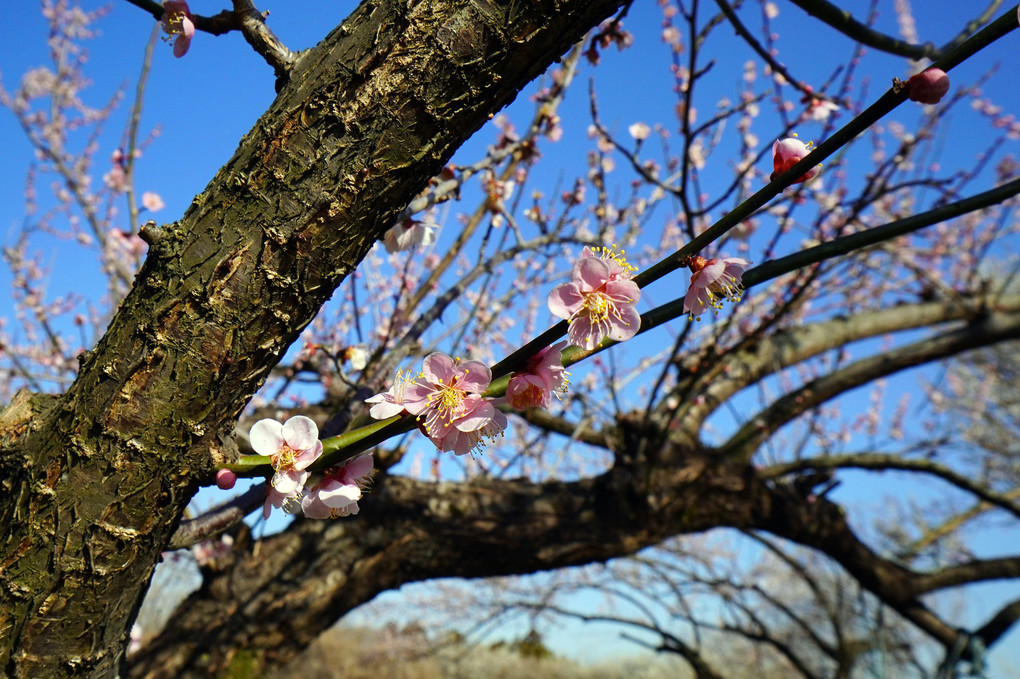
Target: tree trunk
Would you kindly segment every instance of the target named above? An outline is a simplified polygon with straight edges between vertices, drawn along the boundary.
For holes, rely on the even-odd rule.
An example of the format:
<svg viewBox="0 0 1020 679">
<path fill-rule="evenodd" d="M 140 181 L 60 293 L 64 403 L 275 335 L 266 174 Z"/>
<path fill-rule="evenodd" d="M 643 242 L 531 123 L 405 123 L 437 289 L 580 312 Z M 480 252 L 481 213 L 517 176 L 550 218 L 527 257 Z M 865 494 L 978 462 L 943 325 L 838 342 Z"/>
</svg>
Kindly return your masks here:
<svg viewBox="0 0 1020 679">
<path fill-rule="evenodd" d="M 275 102 L 179 222 L 145 231 L 151 250 L 135 284 L 94 351 L 83 357 L 78 380 L 58 399 L 21 395 L 2 417 L 0 471 L 4 486 L 0 510 L 7 537 L 0 551 L 0 665 L 8 677 L 116 676 L 127 635 L 154 566 L 193 493 L 219 463 L 236 455 L 230 436 L 238 415 L 290 344 L 406 204 L 442 166 L 461 143 L 590 28 L 621 4 L 619 0 L 565 0 L 554 2 L 451 2 L 365 2 L 318 46 L 301 55 Z"/>
</svg>

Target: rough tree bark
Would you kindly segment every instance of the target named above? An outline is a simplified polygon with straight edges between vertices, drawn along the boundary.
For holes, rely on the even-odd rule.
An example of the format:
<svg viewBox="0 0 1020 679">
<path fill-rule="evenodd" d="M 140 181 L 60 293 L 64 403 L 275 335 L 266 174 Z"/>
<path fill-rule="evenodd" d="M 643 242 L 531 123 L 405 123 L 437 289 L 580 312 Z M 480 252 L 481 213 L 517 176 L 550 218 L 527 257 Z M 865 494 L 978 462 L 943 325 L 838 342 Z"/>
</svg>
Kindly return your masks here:
<svg viewBox="0 0 1020 679">
<path fill-rule="evenodd" d="M 129 629 L 156 562 L 190 498 L 217 463 L 236 454 L 229 436 L 238 414 L 295 337 L 401 210 L 463 141 L 588 30 L 622 4 L 620 0 L 560 0 L 541 2 L 451 0 L 417 3 L 366 1 L 318 46 L 300 56 L 275 102 L 179 222 L 145 231 L 151 251 L 131 291 L 93 352 L 83 358 L 78 379 L 60 398 L 21 395 L 0 421 L 1 524 L 7 528 L 0 556 L 0 667 L 8 677 L 116 676 Z"/>
</svg>

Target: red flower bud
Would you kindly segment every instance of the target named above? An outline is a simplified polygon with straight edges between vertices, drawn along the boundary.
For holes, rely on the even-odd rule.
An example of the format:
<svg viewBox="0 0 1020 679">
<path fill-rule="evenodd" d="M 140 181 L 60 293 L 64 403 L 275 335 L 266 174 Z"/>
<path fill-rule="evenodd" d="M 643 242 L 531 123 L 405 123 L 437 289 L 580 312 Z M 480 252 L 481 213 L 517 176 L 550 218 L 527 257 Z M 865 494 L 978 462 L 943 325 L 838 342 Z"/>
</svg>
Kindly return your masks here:
<svg viewBox="0 0 1020 679">
<path fill-rule="evenodd" d="M 910 100 L 926 104 L 937 104 L 948 91 L 950 86 L 949 78 L 945 72 L 937 68 L 930 68 L 913 76 L 907 81 L 908 95 Z"/>
<path fill-rule="evenodd" d="M 223 490 L 228 490 L 234 487 L 238 476 L 231 471 L 225 468 L 217 471 L 216 476 L 216 483 L 219 488 Z"/>
</svg>

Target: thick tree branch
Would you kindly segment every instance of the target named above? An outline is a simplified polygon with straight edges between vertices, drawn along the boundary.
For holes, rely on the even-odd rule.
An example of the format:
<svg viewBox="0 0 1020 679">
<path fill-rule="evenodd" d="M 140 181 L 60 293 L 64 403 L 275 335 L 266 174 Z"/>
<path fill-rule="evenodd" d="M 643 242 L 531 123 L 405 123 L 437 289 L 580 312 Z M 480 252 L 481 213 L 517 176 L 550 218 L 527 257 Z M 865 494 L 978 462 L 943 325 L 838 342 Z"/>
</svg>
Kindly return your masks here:
<svg viewBox="0 0 1020 679">
<path fill-rule="evenodd" d="M 847 468 L 868 469 L 882 471 L 898 469 L 899 470 L 920 472 L 935 476 L 973 495 L 986 503 L 1000 508 L 1020 518 L 1020 507 L 1009 494 L 996 492 L 983 483 L 976 482 L 946 466 L 927 459 L 912 459 L 890 454 L 848 454 L 804 459 L 771 466 L 760 474 L 764 478 L 777 478 L 797 471 Z"/>
<path fill-rule="evenodd" d="M 809 382 L 799 389 L 785 395 L 748 420 L 721 448 L 724 455 L 747 459 L 761 444 L 783 425 L 831 398 L 879 377 L 886 376 L 904 369 L 957 354 L 970 349 L 1020 337 L 1020 314 L 989 312 L 986 316 L 964 327 L 913 343 L 885 353 L 858 361 L 844 368 Z"/>
<path fill-rule="evenodd" d="M 990 646 L 1000 639 L 1020 618 L 1020 599 L 1014 599 L 1002 608 L 980 628 L 974 632 L 986 646 Z"/>
<path fill-rule="evenodd" d="M 911 586 L 910 590 L 913 595 L 918 596 L 939 590 L 971 583 L 998 579 L 1015 578 L 1020 577 L 1020 556 L 998 558 L 981 560 L 979 559 L 956 565 L 942 568 L 936 571 L 915 578 Z"/>
<path fill-rule="evenodd" d="M 822 552 L 836 561 L 866 589 L 948 649 L 960 643 L 965 634 L 928 609 L 919 599 L 915 583 L 928 576 L 914 572 L 878 555 L 860 540 L 850 526 L 843 508 L 823 498 L 810 504 L 800 495 L 778 485 L 756 514 L 759 520 L 757 527 L 768 532 Z"/>
<path fill-rule="evenodd" d="M 287 532 L 267 539 L 255 555 L 238 552 L 222 574 L 208 574 L 204 587 L 183 604 L 162 636 L 139 655 L 131 674 L 136 677 L 199 676 L 230 666 L 230 649 L 242 648 L 266 668 L 285 662 L 338 616 L 381 592 L 409 582 L 440 576 L 476 577 L 528 572 L 597 561 L 629 553 L 671 537 L 721 526 L 760 529 L 817 550 L 836 560 L 867 589 L 947 647 L 959 641 L 960 632 L 927 609 L 916 597 L 925 591 L 919 582 L 933 585 L 962 579 L 969 572 L 955 569 L 946 576 L 923 576 L 878 555 L 854 535 L 841 508 L 823 499 L 811 504 L 784 484 L 768 489 L 744 466 L 721 464 L 719 455 L 677 451 L 657 456 L 672 463 L 621 464 L 599 477 L 571 483 L 478 480 L 469 484 L 433 484 L 383 476 L 357 521 L 318 522 L 298 521 Z M 1016 564 L 989 565 L 981 574 L 987 578 L 1011 573 Z M 241 603 L 224 618 L 223 598 Z"/>
<path fill-rule="evenodd" d="M 708 416 L 739 391 L 784 369 L 820 355 L 835 348 L 867 338 L 974 318 L 982 309 L 993 308 L 1003 312 L 1020 311 L 1020 295 L 1003 298 L 997 294 L 981 297 L 954 298 L 859 313 L 849 317 L 843 316 L 781 331 L 773 335 L 724 354 L 709 375 L 701 380 L 703 387 L 694 389 L 702 398 L 684 403 L 679 415 L 685 427 L 697 431 Z"/>
<path fill-rule="evenodd" d="M 116 673 L 128 628 L 152 569 L 200 481 L 236 454 L 230 441 L 234 420 L 294 339 L 392 221 L 468 136 L 589 29 L 615 10 L 619 2 L 580 0 L 534 3 L 476 3 L 452 0 L 432 3 L 365 3 L 296 65 L 276 101 L 178 223 L 149 231 L 152 247 L 134 287 L 58 407 L 21 436 L 5 438 L 0 473 L 15 492 L 2 497 L 0 517 L 9 534 L 0 552 L 4 620 L 0 664 L 9 676 L 109 676 Z"/>
<path fill-rule="evenodd" d="M 266 539 L 255 555 L 239 553 L 223 573 L 209 576 L 203 587 L 180 606 L 162 635 L 139 654 L 130 674 L 135 677 L 203 677 L 230 665 L 230 649 L 245 649 L 267 668 L 286 661 L 344 613 L 384 591 L 406 583 L 437 577 L 478 577 L 530 572 L 597 561 L 630 553 L 679 533 L 696 532 L 721 523 L 750 527 L 760 486 L 749 485 L 743 468 L 711 471 L 702 455 L 690 455 L 686 465 L 645 471 L 619 467 L 601 476 L 572 483 L 480 480 L 465 484 L 435 484 L 388 476 L 378 479 L 370 499 L 356 521 L 298 521 L 286 532 Z M 225 616 L 224 597 L 239 603 Z"/>
</svg>

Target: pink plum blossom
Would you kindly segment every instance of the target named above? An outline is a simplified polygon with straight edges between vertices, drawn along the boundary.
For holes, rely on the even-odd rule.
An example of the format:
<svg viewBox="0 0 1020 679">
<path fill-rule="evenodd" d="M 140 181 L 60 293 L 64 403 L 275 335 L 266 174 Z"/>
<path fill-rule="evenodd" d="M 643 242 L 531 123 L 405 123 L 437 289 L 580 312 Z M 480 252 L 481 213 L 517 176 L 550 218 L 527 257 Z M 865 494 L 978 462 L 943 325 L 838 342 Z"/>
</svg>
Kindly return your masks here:
<svg viewBox="0 0 1020 679">
<path fill-rule="evenodd" d="M 640 296 L 640 288 L 630 279 L 633 269 L 621 256 L 604 250 L 601 256 L 597 256 L 586 248 L 581 258 L 574 264 L 570 282 L 559 285 L 551 291 L 548 300 L 549 310 L 556 316 L 569 321 L 568 337 L 571 343 L 587 350 L 594 349 L 607 337 L 617 341 L 623 341 L 636 335 L 640 326 L 640 316 L 635 308 Z"/>
<path fill-rule="evenodd" d="M 104 184 L 114 192 L 121 193 L 127 189 L 128 183 L 128 178 L 122 160 L 123 157 L 118 150 L 114 155 L 113 166 L 108 172 L 103 175 Z"/>
<path fill-rule="evenodd" d="M 800 100 L 807 105 L 806 115 L 813 120 L 820 122 L 827 120 L 831 113 L 839 110 L 839 106 L 833 102 L 814 94 L 814 90 L 810 85 L 806 85 L 804 89 L 806 93 Z"/>
<path fill-rule="evenodd" d="M 950 84 L 948 76 L 943 70 L 936 68 L 929 68 L 915 75 L 906 82 L 909 100 L 925 104 L 937 104 L 948 91 Z"/>
<path fill-rule="evenodd" d="M 306 470 L 322 453 L 322 444 L 318 439 L 318 430 L 314 421 L 304 416 L 294 416 L 284 424 L 272 419 L 264 419 L 255 423 L 250 430 L 249 438 L 252 449 L 258 454 L 269 456 L 275 472 L 263 514 L 267 517 L 271 506 L 282 507 L 286 501 L 299 495 L 309 474 Z"/>
<path fill-rule="evenodd" d="M 295 493 L 283 493 L 279 491 L 271 485 L 267 488 L 267 498 L 263 506 L 263 518 L 268 519 L 271 513 L 272 508 L 283 509 L 289 513 L 295 513 L 295 505 L 302 489 L 300 487 Z M 302 487 L 308 476 L 306 471 L 301 481 Z"/>
<path fill-rule="evenodd" d="M 774 181 L 779 176 L 784 173 L 812 151 L 810 143 L 806 144 L 795 137 L 774 141 L 773 152 L 774 170 L 770 177 L 770 181 Z M 807 181 L 816 176 L 821 171 L 821 164 L 812 168 L 795 180 L 795 183 Z"/>
<path fill-rule="evenodd" d="M 391 254 L 401 251 L 405 251 L 420 245 L 431 245 L 435 240 L 435 228 L 432 224 L 415 220 L 408 218 L 390 228 L 384 235 L 384 244 L 387 252 Z"/>
<path fill-rule="evenodd" d="M 561 352 L 567 343 L 562 341 L 538 352 L 528 360 L 524 371 L 516 373 L 511 377 L 506 392 L 507 401 L 513 408 L 522 409 L 533 407 L 547 408 L 551 401 L 552 392 L 565 390 L 566 374 L 561 361 Z"/>
<path fill-rule="evenodd" d="M 154 212 L 163 209 L 165 204 L 159 194 L 149 191 L 147 191 L 142 194 L 141 201 L 143 206 L 146 210 Z"/>
<path fill-rule="evenodd" d="M 185 55 L 190 47 L 190 43 L 195 32 L 195 28 L 188 4 L 185 0 L 164 0 L 163 4 L 164 12 L 161 18 L 163 31 L 169 36 L 168 40 L 172 44 L 174 56 L 179 58 Z"/>
<path fill-rule="evenodd" d="M 371 417 L 375 419 L 387 419 L 405 412 L 404 403 L 404 391 L 410 381 L 399 369 L 396 379 L 389 390 L 366 399 L 366 403 L 372 404 L 369 411 Z"/>
<path fill-rule="evenodd" d="M 723 307 L 717 296 L 733 302 L 739 301 L 741 294 L 741 276 L 750 263 L 746 260 L 739 258 L 708 259 L 698 256 L 693 258 L 690 267 L 693 273 L 689 290 L 684 299 L 684 311 L 694 318 L 700 318 L 701 313 L 710 308 L 717 311 Z"/>
<path fill-rule="evenodd" d="M 343 464 L 326 471 L 321 481 L 313 486 L 300 502 L 305 517 L 315 519 L 335 518 L 358 514 L 359 508 L 357 502 L 361 497 L 373 468 L 373 457 L 370 453 L 347 461 Z"/>
<path fill-rule="evenodd" d="M 381 399 L 374 401 L 373 409 L 382 414 L 392 411 L 399 405 L 417 418 L 424 432 L 441 451 L 452 451 L 459 455 L 473 451 L 480 446 L 483 438 L 490 438 L 502 432 L 508 423 L 505 415 L 496 409 L 492 401 L 480 395 L 487 389 L 491 380 L 491 373 L 488 367 L 477 361 L 458 362 L 443 353 L 432 353 L 424 359 L 422 372 L 414 379 L 400 387 L 396 385 Z"/>
<path fill-rule="evenodd" d="M 507 426 L 508 421 L 504 413 L 495 408 L 494 402 L 477 395 L 470 395 L 465 400 L 465 414 L 446 428 L 438 438 L 430 437 L 440 451 L 463 455 L 480 450 L 485 440 L 501 435 Z"/>
</svg>

